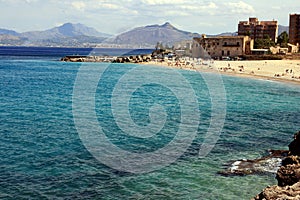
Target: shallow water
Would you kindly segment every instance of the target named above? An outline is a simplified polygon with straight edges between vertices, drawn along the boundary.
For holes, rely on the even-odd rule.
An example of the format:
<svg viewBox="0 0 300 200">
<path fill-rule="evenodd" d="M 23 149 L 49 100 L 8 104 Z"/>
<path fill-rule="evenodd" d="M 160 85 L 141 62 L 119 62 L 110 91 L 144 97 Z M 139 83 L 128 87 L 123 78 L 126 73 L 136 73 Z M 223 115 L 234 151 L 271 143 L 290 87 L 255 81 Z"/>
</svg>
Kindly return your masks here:
<svg viewBox="0 0 300 200">
<path fill-rule="evenodd" d="M 200 114 L 199 125 L 196 136 L 188 150 L 170 165 L 150 173 L 134 174 L 119 171 L 102 164 L 85 147 L 75 126 L 72 109 L 73 89 L 81 64 L 42 60 L 1 59 L 0 68 L 0 197 L 7 199 L 24 198 L 39 199 L 43 198 L 80 199 L 220 199 L 248 199 L 256 195 L 265 187 L 276 183 L 275 174 L 255 175 L 240 177 L 224 177 L 217 174 L 228 161 L 246 158 L 252 159 L 265 155 L 267 149 L 286 149 L 294 133 L 299 130 L 300 124 L 299 110 L 300 86 L 259 80 L 223 76 L 227 106 L 225 124 L 219 139 L 211 152 L 205 158 L 199 158 L 198 153 L 209 125 L 211 114 L 211 102 L 207 87 L 202 76 L 195 72 L 187 71 L 176 71 L 188 81 L 197 97 Z M 156 136 L 144 139 L 126 135 L 115 121 L 111 103 L 112 92 L 120 79 L 137 65 L 115 64 L 109 66 L 101 64 L 85 64 L 107 69 L 103 74 L 95 95 L 95 111 L 99 124 L 112 143 L 126 151 L 141 153 L 150 152 L 162 148 L 174 138 L 179 128 L 181 116 L 179 101 L 170 88 L 155 84 L 144 85 L 135 91 L 129 102 L 130 113 L 133 121 L 141 127 L 150 124 L 149 108 L 156 103 L 163 106 L 167 115 L 165 124 Z M 177 87 L 176 80 L 169 80 L 174 70 L 147 66 L 146 71 L 133 79 L 125 87 L 145 79 L 147 75 L 162 77 Z M 93 78 L 95 72 L 85 72 Z M 215 75 L 205 74 L 213 79 Z M 87 81 L 86 88 L 90 87 Z"/>
</svg>

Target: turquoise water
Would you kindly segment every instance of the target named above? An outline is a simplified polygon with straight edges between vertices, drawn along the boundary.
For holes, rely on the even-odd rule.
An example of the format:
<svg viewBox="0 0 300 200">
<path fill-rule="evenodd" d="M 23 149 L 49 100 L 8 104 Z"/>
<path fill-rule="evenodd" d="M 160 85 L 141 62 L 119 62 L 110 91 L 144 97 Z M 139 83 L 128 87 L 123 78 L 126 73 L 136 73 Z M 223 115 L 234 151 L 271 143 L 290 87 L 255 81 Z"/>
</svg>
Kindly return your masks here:
<svg viewBox="0 0 300 200">
<path fill-rule="evenodd" d="M 223 76 L 227 106 L 225 124 L 219 139 L 211 152 L 204 158 L 198 158 L 198 152 L 209 125 L 211 114 L 211 103 L 206 84 L 198 73 L 190 71 L 177 71 L 186 78 L 193 89 L 199 103 L 200 121 L 196 136 L 186 152 L 172 164 L 161 169 L 148 173 L 134 174 L 113 169 L 101 163 L 85 147 L 76 128 L 72 112 L 73 89 L 81 64 L 42 60 L 7 60 L 3 59 L 0 66 L 0 198 L 7 199 L 144 199 L 248 199 L 256 195 L 265 187 L 276 183 L 275 174 L 255 175 L 240 177 L 224 177 L 217 174 L 227 162 L 237 159 L 252 159 L 265 155 L 267 149 L 286 149 L 294 133 L 300 129 L 299 105 L 300 95 L 300 86 L 261 80 Z M 128 136 L 120 129 L 114 119 L 112 108 L 111 95 L 119 79 L 137 66 L 135 65 L 120 65 L 86 64 L 108 69 L 104 72 L 95 94 L 95 112 L 100 125 L 111 142 L 124 150 L 140 153 L 151 152 L 161 148 L 174 138 L 180 123 L 180 102 L 169 88 L 154 84 L 147 84 L 136 90 L 128 103 L 132 119 L 137 125 L 144 126 L 150 122 L 149 107 L 155 103 L 162 105 L 167 115 L 165 125 L 156 136 L 144 139 Z M 145 72 L 127 84 L 132 84 L 146 76 L 159 76 L 169 80 L 172 69 L 147 66 Z M 93 77 L 96 72 L 90 71 L 88 75 Z M 89 88 L 89 82 L 81 87 Z M 212 79 L 214 75 L 205 74 Z"/>
</svg>

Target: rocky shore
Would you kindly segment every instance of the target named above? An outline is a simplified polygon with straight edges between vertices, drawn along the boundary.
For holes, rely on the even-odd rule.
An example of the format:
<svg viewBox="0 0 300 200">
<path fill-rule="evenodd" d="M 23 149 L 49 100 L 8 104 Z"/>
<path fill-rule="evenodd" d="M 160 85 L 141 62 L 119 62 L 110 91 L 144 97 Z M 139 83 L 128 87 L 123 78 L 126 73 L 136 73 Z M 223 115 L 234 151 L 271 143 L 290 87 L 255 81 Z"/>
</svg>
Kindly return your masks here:
<svg viewBox="0 0 300 200">
<path fill-rule="evenodd" d="M 62 58 L 61 57 L 61 61 L 68 62 L 100 62 L 119 63 L 135 63 L 148 62 L 152 59 L 151 55 L 140 55 L 122 56 L 78 56 L 74 55 L 76 56 L 66 56 Z"/>
<path fill-rule="evenodd" d="M 289 150 L 288 155 L 284 160 L 283 158 L 282 164 L 278 171 L 277 170 L 276 178 L 278 182 L 278 185 L 266 187 L 262 192 L 251 200 L 272 200 L 276 199 L 293 200 L 300 200 L 300 131 L 294 135 L 294 139 L 289 145 Z"/>
<path fill-rule="evenodd" d="M 243 176 L 251 174 L 258 174 L 271 173 L 276 174 L 276 178 L 278 182 L 278 185 L 270 186 L 266 187 L 262 192 L 250 200 L 300 200 L 300 131 L 294 135 L 294 139 L 289 145 L 289 150 L 269 150 L 269 155 L 263 157 L 258 159 L 250 160 L 245 159 L 241 160 L 233 161 L 225 166 L 226 170 L 219 172 L 220 175 L 225 176 Z"/>
</svg>

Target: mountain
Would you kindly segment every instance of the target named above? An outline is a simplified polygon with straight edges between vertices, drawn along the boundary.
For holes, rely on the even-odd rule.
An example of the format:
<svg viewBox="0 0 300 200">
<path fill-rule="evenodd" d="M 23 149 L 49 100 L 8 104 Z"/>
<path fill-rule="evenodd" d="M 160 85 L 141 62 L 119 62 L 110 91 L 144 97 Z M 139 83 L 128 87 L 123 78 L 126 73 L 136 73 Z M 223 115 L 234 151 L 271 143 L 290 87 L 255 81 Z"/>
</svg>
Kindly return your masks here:
<svg viewBox="0 0 300 200">
<path fill-rule="evenodd" d="M 198 34 L 180 30 L 174 27 L 174 26 L 167 22 L 168 23 L 166 23 L 162 25 L 150 25 L 142 27 L 139 27 L 129 31 L 121 34 L 115 37 L 112 43 L 123 45 L 126 44 L 134 45 L 147 46 L 152 46 L 152 47 L 158 43 L 156 42 L 158 42 L 169 45 L 170 46 L 174 44 L 175 42 L 179 42 L 183 40 L 190 40 L 194 37 L 199 37 L 200 35 Z"/>
<path fill-rule="evenodd" d="M 289 26 L 286 26 L 278 25 L 278 35 L 279 35 L 285 31 L 289 34 Z"/>
<path fill-rule="evenodd" d="M 66 23 L 62 25 L 51 29 L 43 31 L 32 31 L 21 33 L 11 30 L 4 29 L 0 29 L 0 45 L 11 45 L 42 46 L 57 46 L 80 47 L 92 47 L 97 45 L 103 41 L 111 35 L 102 33 L 93 28 L 84 25 L 79 23 L 78 24 Z"/>
<path fill-rule="evenodd" d="M 48 30 L 42 31 L 34 31 L 26 32 L 21 34 L 22 36 L 27 38 L 31 41 L 37 41 L 53 39 L 62 38 L 66 38 L 82 36 L 102 37 L 103 38 L 109 37 L 110 35 L 103 33 L 98 32 L 96 29 L 89 27 L 79 23 L 78 24 L 66 23 L 62 25 Z"/>
<path fill-rule="evenodd" d="M 237 36 L 238 35 L 237 32 L 226 32 L 222 33 L 214 35 L 207 35 L 207 37 L 212 37 L 227 36 Z"/>
<path fill-rule="evenodd" d="M 5 29 L 1 29 L 0 27 L 0 35 L 7 35 L 16 36 L 20 36 L 20 33 L 17 33 L 16 31 Z"/>
</svg>

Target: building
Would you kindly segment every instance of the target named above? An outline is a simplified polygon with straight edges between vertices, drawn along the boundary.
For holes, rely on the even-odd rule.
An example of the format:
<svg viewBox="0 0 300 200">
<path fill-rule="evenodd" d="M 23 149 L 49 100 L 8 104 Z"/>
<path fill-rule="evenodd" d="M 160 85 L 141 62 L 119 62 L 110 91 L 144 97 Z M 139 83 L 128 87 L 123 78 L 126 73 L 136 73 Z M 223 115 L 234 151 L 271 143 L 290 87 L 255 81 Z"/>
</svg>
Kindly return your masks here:
<svg viewBox="0 0 300 200">
<path fill-rule="evenodd" d="M 208 38 L 204 35 L 203 34 L 201 38 L 194 38 L 194 41 L 192 50 L 192 54 L 194 58 L 210 58 L 233 57 L 237 57 L 245 55 L 251 54 L 251 50 L 253 49 L 254 41 L 248 36 L 228 36 L 210 37 Z"/>
<path fill-rule="evenodd" d="M 300 14 L 290 14 L 289 31 L 289 43 L 290 43 L 294 45 L 300 44 Z"/>
<path fill-rule="evenodd" d="M 250 38 L 255 40 L 258 39 L 262 39 L 267 35 L 275 42 L 277 41 L 278 31 L 278 22 L 273 20 L 274 21 L 258 21 L 258 19 L 256 18 L 249 18 L 249 21 L 240 21 L 238 25 L 238 35 L 244 35 L 252 37 Z"/>
<path fill-rule="evenodd" d="M 193 41 L 191 40 L 182 40 L 184 41 L 176 42 L 174 45 L 174 49 L 176 54 L 180 56 L 191 56 L 191 52 Z"/>
</svg>

